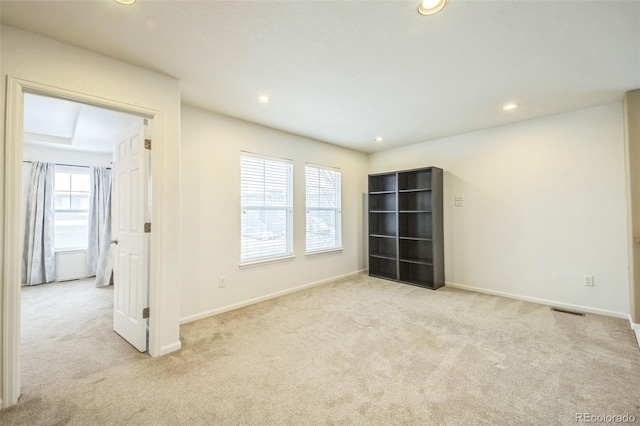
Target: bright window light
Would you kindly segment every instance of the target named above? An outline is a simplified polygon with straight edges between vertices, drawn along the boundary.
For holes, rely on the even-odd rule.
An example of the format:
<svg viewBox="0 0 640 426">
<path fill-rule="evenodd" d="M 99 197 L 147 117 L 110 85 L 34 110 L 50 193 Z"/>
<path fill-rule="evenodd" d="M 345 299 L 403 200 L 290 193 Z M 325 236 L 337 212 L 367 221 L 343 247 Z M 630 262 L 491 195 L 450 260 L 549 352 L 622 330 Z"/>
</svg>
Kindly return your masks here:
<svg viewBox="0 0 640 426">
<path fill-rule="evenodd" d="M 293 254 L 293 183 L 292 162 L 288 160 L 260 156 L 243 152 L 241 156 L 241 262 L 250 262 L 288 256 Z"/>
<path fill-rule="evenodd" d="M 91 189 L 90 177 L 88 168 L 57 165 L 55 169 L 54 186 L 54 206 L 55 210 L 54 225 L 54 245 L 56 250 L 86 249 L 88 245 L 88 219 Z"/>
<path fill-rule="evenodd" d="M 342 248 L 341 232 L 341 170 L 308 164 L 306 168 L 306 252 L 310 253 Z"/>
</svg>

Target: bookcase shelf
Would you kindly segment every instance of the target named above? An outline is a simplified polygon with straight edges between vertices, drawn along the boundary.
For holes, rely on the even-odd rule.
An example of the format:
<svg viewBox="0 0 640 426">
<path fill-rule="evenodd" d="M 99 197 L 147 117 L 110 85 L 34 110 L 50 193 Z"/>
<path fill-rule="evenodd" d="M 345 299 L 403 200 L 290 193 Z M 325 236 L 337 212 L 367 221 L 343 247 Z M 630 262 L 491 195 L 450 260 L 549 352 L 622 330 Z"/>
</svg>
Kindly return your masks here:
<svg viewBox="0 0 640 426">
<path fill-rule="evenodd" d="M 387 174 L 382 174 L 374 175 L 370 176 L 369 181 L 369 194 L 374 193 L 387 192 L 396 194 L 397 188 L 397 182 L 395 173 L 391 173 Z"/>
<path fill-rule="evenodd" d="M 386 257 L 384 258 L 397 259 L 397 247 L 395 238 L 382 237 L 375 235 L 370 235 L 369 240 L 369 251 L 371 256 Z"/>
<path fill-rule="evenodd" d="M 444 284 L 443 210 L 443 171 L 437 166 L 411 170 L 369 175 L 369 274 L 373 276 L 433 289 L 441 288 Z"/>
<path fill-rule="evenodd" d="M 390 211 L 394 212 L 396 210 L 397 198 L 396 193 L 379 193 L 375 194 L 369 194 L 369 207 L 370 211 Z"/>
<path fill-rule="evenodd" d="M 373 211 L 369 213 L 369 226 L 370 234 L 388 236 L 393 237 L 397 236 L 397 221 L 395 212 L 386 212 L 382 213 Z"/>
<path fill-rule="evenodd" d="M 428 211 L 432 210 L 432 195 L 431 191 L 415 191 L 411 192 L 403 192 L 398 194 L 398 206 L 399 210 L 404 211 L 418 210 L 421 211 Z"/>
</svg>

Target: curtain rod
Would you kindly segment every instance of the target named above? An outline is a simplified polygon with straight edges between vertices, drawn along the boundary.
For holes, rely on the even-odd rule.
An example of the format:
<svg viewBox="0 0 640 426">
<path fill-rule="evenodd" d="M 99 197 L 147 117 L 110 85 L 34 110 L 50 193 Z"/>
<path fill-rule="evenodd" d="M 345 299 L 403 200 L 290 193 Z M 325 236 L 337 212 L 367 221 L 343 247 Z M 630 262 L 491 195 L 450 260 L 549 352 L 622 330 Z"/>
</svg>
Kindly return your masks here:
<svg viewBox="0 0 640 426">
<path fill-rule="evenodd" d="M 54 163 L 55 165 L 62 166 L 77 167 L 86 168 L 90 168 L 91 166 L 76 165 L 72 164 L 68 164 Z M 23 163 L 33 163 L 33 161 L 27 160 L 23 160 Z M 107 169 L 111 169 L 111 167 L 106 167 Z"/>
</svg>

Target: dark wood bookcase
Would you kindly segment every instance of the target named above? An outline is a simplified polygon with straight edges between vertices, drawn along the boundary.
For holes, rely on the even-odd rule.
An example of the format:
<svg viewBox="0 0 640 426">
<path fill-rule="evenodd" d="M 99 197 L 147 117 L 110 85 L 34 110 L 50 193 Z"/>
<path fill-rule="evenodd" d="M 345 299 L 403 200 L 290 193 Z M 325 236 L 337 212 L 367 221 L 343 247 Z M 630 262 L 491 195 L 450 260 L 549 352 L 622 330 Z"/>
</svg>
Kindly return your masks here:
<svg viewBox="0 0 640 426">
<path fill-rule="evenodd" d="M 444 285 L 443 201 L 443 171 L 435 166 L 418 169 L 368 175 L 369 191 L 369 275 L 437 290 Z"/>
</svg>

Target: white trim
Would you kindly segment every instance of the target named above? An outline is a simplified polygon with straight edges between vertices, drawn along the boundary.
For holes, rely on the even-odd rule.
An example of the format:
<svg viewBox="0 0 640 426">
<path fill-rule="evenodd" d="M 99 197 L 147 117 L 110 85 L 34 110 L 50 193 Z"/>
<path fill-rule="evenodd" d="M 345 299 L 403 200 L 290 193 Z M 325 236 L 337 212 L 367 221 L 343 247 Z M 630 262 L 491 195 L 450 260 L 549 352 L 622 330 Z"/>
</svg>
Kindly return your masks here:
<svg viewBox="0 0 640 426">
<path fill-rule="evenodd" d="M 307 163 L 306 161 L 305 166 L 310 166 L 315 168 L 328 170 L 331 171 L 342 172 L 342 170 L 343 169 L 330 166 L 320 165 L 316 163 L 308 162 Z"/>
<path fill-rule="evenodd" d="M 79 275 L 75 276 L 65 277 L 57 279 L 55 279 L 57 280 L 50 283 L 59 283 L 76 280 L 84 279 L 88 278 L 95 277 L 95 275 L 92 276 L 88 275 Z"/>
<path fill-rule="evenodd" d="M 54 163 L 55 169 L 56 172 L 82 174 L 90 175 L 90 167 L 92 166 L 76 165 L 62 164 Z M 74 192 L 78 192 L 91 193 L 91 190 L 83 191 L 73 191 L 71 189 L 63 191 L 71 193 Z"/>
<path fill-rule="evenodd" d="M 50 148 L 50 143 L 58 144 L 64 146 L 68 146 L 72 144 L 72 140 L 71 138 L 40 134 L 28 132 L 23 132 L 23 139 L 24 143 L 47 143 Z"/>
<path fill-rule="evenodd" d="M 113 155 L 113 152 L 111 151 L 99 149 L 93 149 L 89 147 L 74 147 L 67 145 L 63 144 L 59 144 L 55 146 L 55 150 L 67 150 L 76 152 L 80 152 L 94 154 L 106 154 Z M 48 148 L 52 149 L 51 143 L 33 141 L 29 141 L 25 140 L 24 143 L 33 146 Z"/>
<path fill-rule="evenodd" d="M 628 316 L 628 317 L 631 329 L 633 330 L 638 344 L 639 350 L 640 348 L 640 324 L 637 324 L 633 323 L 631 315 Z"/>
<path fill-rule="evenodd" d="M 162 346 L 160 349 L 159 355 L 157 356 L 161 356 L 181 349 L 181 342 L 179 339 L 178 341 L 171 344 Z"/>
<path fill-rule="evenodd" d="M 272 293 L 262 296 L 222 307 L 210 310 L 197 314 L 188 316 L 180 319 L 180 323 L 184 324 L 201 319 L 233 310 L 241 308 L 261 302 L 299 291 L 316 286 L 350 277 L 355 276 L 364 271 L 365 270 L 360 270 L 333 277 L 313 282 L 277 292 Z"/>
<path fill-rule="evenodd" d="M 328 254 L 336 252 L 341 252 L 343 251 L 343 247 L 335 247 L 337 248 L 333 248 L 324 250 L 319 250 L 305 253 L 305 256 L 310 257 L 312 257 L 316 255 Z"/>
<path fill-rule="evenodd" d="M 136 115 L 153 120 L 154 148 L 154 158 L 152 163 L 153 187 L 152 201 L 153 205 L 152 218 L 154 229 L 164 230 L 164 210 L 165 204 L 164 189 L 164 121 L 162 112 L 144 107 L 17 78 L 7 76 L 6 93 L 7 91 L 5 133 L 5 195 L 4 252 L 3 256 L 4 272 L 2 288 L 4 299 L 3 303 L 2 368 L 2 392 L 3 408 L 16 404 L 20 394 L 20 274 L 22 239 L 19 234 L 22 228 L 20 217 L 22 193 L 21 183 L 22 177 L 23 117 L 25 92 L 74 101 Z M 150 356 L 159 356 L 176 344 L 160 347 L 161 290 L 163 279 L 163 234 L 159 231 L 154 233 L 151 244 L 150 270 L 151 274 L 150 295 L 149 343 L 148 348 Z"/>
<path fill-rule="evenodd" d="M 253 261 L 243 262 L 239 264 L 239 268 L 242 269 L 261 265 L 271 263 L 276 263 L 280 262 L 294 260 L 296 255 L 288 255 L 284 256 L 258 260 Z"/>
<path fill-rule="evenodd" d="M 71 253 L 86 253 L 88 249 L 86 248 L 63 248 L 61 249 L 55 249 L 55 252 L 56 254 L 61 253 L 66 253 L 64 254 Z"/>
<path fill-rule="evenodd" d="M 3 286 L 3 304 L 2 365 L 2 393 L 3 407 L 8 407 L 17 403 L 20 393 L 20 324 L 21 264 L 22 240 L 19 236 L 22 228 L 20 218 L 22 191 L 22 186 L 17 184 L 22 181 L 22 143 L 12 141 L 22 141 L 24 104 L 23 89 L 19 81 L 7 75 L 6 91 L 7 93 L 5 131 L 5 150 L 4 225 L 4 245 L 3 263 L 4 267 Z"/>
<path fill-rule="evenodd" d="M 148 296 L 150 311 L 150 316 L 148 324 L 148 353 L 153 357 L 161 356 L 163 352 L 163 346 L 161 346 L 161 330 L 160 326 L 162 289 L 164 280 L 163 263 L 165 257 L 163 248 L 164 242 L 165 214 L 166 203 L 164 194 L 166 186 L 164 182 L 165 178 L 164 131 L 165 127 L 163 111 L 155 111 L 148 124 L 148 131 L 154 142 L 150 164 L 150 170 L 152 178 L 151 199 L 151 221 L 154 225 L 149 244 L 150 255 L 149 286 Z M 179 229 L 174 230 L 179 233 Z"/>
<path fill-rule="evenodd" d="M 273 161 L 278 161 L 288 163 L 293 165 L 293 160 L 288 158 L 273 156 L 246 151 L 241 150 L 240 152 L 242 157 L 243 156 L 257 158 L 259 159 Z"/>
<path fill-rule="evenodd" d="M 625 319 L 629 319 L 629 314 L 627 313 L 573 304 L 533 297 L 526 296 L 505 292 L 481 288 L 467 285 L 459 284 L 446 281 L 446 286 L 463 290 L 470 291 L 498 296 L 535 303 L 562 308 L 574 310 L 582 312 L 595 314 L 618 318 Z"/>
</svg>

